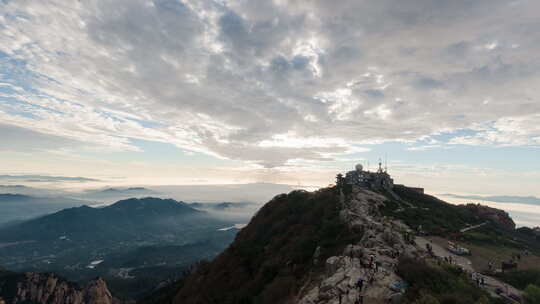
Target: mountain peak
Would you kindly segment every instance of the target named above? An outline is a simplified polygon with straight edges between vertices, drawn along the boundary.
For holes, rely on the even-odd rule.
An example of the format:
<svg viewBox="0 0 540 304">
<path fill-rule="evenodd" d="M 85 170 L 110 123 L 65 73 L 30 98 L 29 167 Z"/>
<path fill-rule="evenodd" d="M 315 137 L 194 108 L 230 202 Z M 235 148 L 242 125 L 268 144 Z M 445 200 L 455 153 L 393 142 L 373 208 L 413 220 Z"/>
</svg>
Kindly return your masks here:
<svg viewBox="0 0 540 304">
<path fill-rule="evenodd" d="M 188 204 L 171 199 L 165 199 L 153 197 L 147 197 L 143 198 L 132 198 L 119 201 L 113 204 L 103 208 L 103 209 L 120 210 L 168 210 L 177 212 L 196 213 L 201 211 L 191 208 Z"/>
<path fill-rule="evenodd" d="M 493 230 L 501 228 L 494 222 L 485 223 L 485 217 L 467 207 L 452 205 L 424 193 L 423 189 L 391 184 L 384 170 L 376 176 L 370 174 L 368 182 L 350 177 L 334 187 L 324 188 L 314 192 L 296 191 L 276 196 L 259 210 L 248 225 L 239 232 L 234 242 L 212 262 L 200 264 L 197 270 L 178 284 L 179 288 L 168 300 L 173 303 L 215 303 L 215 299 L 224 304 L 243 303 L 352 303 L 362 296 L 367 303 L 377 303 L 402 298 L 406 295 L 410 301 L 421 297 L 416 290 L 406 291 L 403 286 L 420 285 L 428 292 L 430 285 L 427 274 L 439 277 L 441 282 L 447 282 L 448 289 L 435 294 L 437 299 L 452 293 L 461 294 L 475 287 L 469 282 L 463 282 L 458 270 L 439 269 L 422 260 L 435 258 L 426 254 L 425 244 L 431 242 L 423 236 L 426 232 L 441 238 L 459 234 L 464 228 Z M 469 298 L 473 304 L 489 293 L 481 289 Z M 369 283 L 369 288 L 360 293 L 356 286 L 359 277 Z M 516 242 L 514 231 L 502 229 L 497 231 Z M 521 243 L 533 246 L 525 239 L 521 239 Z M 497 212 L 489 209 L 488 217 Z M 448 253 L 441 246 L 439 252 Z M 418 277 L 417 270 L 424 273 Z M 150 297 L 147 303 L 154 303 Z"/>
</svg>

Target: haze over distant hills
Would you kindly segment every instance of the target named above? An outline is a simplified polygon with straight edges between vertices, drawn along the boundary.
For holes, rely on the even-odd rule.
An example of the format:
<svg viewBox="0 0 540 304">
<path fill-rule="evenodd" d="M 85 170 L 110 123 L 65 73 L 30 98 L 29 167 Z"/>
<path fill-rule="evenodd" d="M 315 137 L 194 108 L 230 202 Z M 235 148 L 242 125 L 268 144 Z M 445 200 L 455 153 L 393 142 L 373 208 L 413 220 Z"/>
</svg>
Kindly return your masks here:
<svg viewBox="0 0 540 304">
<path fill-rule="evenodd" d="M 81 192 L 73 193 L 72 196 L 82 199 L 90 200 L 98 202 L 98 204 L 109 203 L 114 202 L 118 200 L 129 198 L 138 198 L 142 197 L 155 196 L 166 197 L 165 195 L 161 196 L 159 192 L 143 187 L 104 187 L 106 188 L 90 189 Z"/>
<path fill-rule="evenodd" d="M 468 195 L 444 194 L 441 195 L 460 199 L 479 200 L 506 203 L 517 203 L 535 205 L 540 205 L 540 198 L 532 196 L 508 196 L 504 195 L 500 196 L 490 196 Z"/>
<path fill-rule="evenodd" d="M 297 187 L 285 184 L 261 183 L 249 183 L 245 184 L 220 184 L 198 185 L 153 185 L 149 186 L 145 185 L 131 186 L 108 186 L 97 188 L 91 188 L 83 190 L 72 190 L 70 191 L 57 188 L 30 187 L 25 185 L 0 185 L 0 193 L 12 193 L 39 196 L 54 196 L 71 197 L 84 200 L 102 200 L 113 202 L 116 200 L 133 197 L 152 196 L 156 197 L 171 198 L 178 200 L 196 202 L 253 202 L 262 204 L 268 201 L 277 193 L 289 192 Z"/>
<path fill-rule="evenodd" d="M 19 221 L 28 219 L 54 212 L 66 208 L 81 206 L 87 203 L 86 201 L 79 200 L 71 198 L 59 197 L 38 197 L 20 194 L 0 193 L 0 226 L 15 221 Z"/>
</svg>

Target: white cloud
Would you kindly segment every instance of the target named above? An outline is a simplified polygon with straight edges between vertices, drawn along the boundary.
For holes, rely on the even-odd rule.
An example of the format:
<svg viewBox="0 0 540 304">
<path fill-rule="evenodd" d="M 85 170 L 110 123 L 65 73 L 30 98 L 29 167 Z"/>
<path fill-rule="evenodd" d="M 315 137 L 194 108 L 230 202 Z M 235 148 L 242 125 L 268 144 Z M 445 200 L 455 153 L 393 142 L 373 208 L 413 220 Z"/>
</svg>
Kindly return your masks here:
<svg viewBox="0 0 540 304">
<path fill-rule="evenodd" d="M 480 145 L 499 146 L 518 146 L 527 145 L 540 146 L 540 126 L 538 123 L 540 120 L 540 114 L 529 115 L 514 117 L 504 117 L 490 124 L 488 128 L 484 129 L 473 135 L 455 137 L 450 140 L 450 144 Z"/>
<path fill-rule="evenodd" d="M 431 135 L 489 124 L 489 128 L 474 136 L 456 137 L 450 143 L 497 145 L 536 145 L 540 136 L 535 124 L 540 112 L 537 88 L 540 84 L 540 35 L 537 14 L 540 4 L 531 0 L 510 6 L 504 0 L 456 1 L 415 0 L 399 6 L 393 1 L 273 1 L 183 1 L 161 0 L 86 1 L 64 2 L 27 0 L 3 2 L 0 17 L 0 51 L 6 55 L 0 58 L 0 116 L 5 123 L 117 150 L 137 150 L 130 138 L 168 142 L 188 150 L 202 152 L 224 158 L 254 162 L 267 167 L 284 165 L 290 160 L 331 160 L 348 153 L 360 143 L 378 143 L 389 140 L 416 141 Z M 279 138 L 284 134 L 295 134 L 292 138 Z"/>
</svg>

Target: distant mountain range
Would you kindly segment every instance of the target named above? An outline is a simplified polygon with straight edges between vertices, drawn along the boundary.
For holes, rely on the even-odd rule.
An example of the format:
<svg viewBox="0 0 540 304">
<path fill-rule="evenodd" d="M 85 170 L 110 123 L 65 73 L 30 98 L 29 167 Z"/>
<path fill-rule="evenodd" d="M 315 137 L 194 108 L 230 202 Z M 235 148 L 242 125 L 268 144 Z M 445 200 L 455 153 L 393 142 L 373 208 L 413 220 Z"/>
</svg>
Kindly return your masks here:
<svg viewBox="0 0 540 304">
<path fill-rule="evenodd" d="M 194 262 L 203 258 L 211 258 L 225 248 L 233 239 L 238 229 L 224 231 L 220 229 L 234 225 L 234 222 L 216 218 L 207 212 L 195 209 L 188 204 L 170 199 L 149 198 L 121 200 L 109 206 L 98 208 L 84 206 L 65 209 L 55 213 L 5 227 L 0 230 L 0 265 L 14 271 L 54 271 L 72 280 L 86 280 L 98 275 L 107 276 L 112 280 L 112 289 L 126 284 L 119 282 L 123 279 L 136 280 L 138 276 L 147 277 L 150 271 L 155 284 L 171 275 L 180 272 Z M 144 287 L 136 290 L 128 290 L 124 293 L 136 297 L 138 292 L 144 292 Z M 147 288 L 152 288 L 152 284 L 145 277 Z"/>
<path fill-rule="evenodd" d="M 29 219 L 47 214 L 61 210 L 61 209 L 84 205 L 89 202 L 70 198 L 58 197 L 36 197 L 22 194 L 0 193 L 0 226 L 12 222 L 20 221 Z"/>
<path fill-rule="evenodd" d="M 248 184 L 201 185 L 173 185 L 151 186 L 110 186 L 99 188 L 89 189 L 82 191 L 70 191 L 54 188 L 50 188 L 32 187 L 20 184 L 6 185 L 0 185 L 0 193 L 7 193 L 20 194 L 38 197 L 68 197 L 100 204 L 110 204 L 122 199 L 150 196 L 156 197 L 169 198 L 186 201 L 207 203 L 210 202 L 252 202 L 261 204 L 269 200 L 277 193 L 284 193 L 292 191 L 295 187 L 284 184 L 258 183 L 252 183 Z"/>
<path fill-rule="evenodd" d="M 476 200 L 481 200 L 494 202 L 509 203 L 517 203 L 535 205 L 540 205 L 540 198 L 532 196 L 490 196 L 468 195 L 444 194 L 440 195 L 444 196 L 461 199 Z"/>
<path fill-rule="evenodd" d="M 109 204 L 115 202 L 119 200 L 130 198 L 139 198 L 151 196 L 161 196 L 159 192 L 143 187 L 105 187 L 107 188 L 92 189 L 81 192 L 70 194 L 74 197 L 81 199 L 98 202 L 98 204 Z"/>
<path fill-rule="evenodd" d="M 255 205 L 254 203 L 244 202 L 234 202 L 212 203 L 200 203 L 197 202 L 193 203 L 189 203 L 189 205 L 193 208 L 204 210 L 230 211 L 234 211 L 239 210 L 246 208 L 254 207 Z"/>
</svg>

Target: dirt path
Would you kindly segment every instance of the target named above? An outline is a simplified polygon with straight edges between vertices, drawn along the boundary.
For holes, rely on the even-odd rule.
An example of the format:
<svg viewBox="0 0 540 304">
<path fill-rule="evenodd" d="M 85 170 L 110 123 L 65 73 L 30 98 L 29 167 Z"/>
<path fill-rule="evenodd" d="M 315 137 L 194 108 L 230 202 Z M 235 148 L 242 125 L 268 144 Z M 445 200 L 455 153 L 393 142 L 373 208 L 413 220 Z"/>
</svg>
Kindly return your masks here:
<svg viewBox="0 0 540 304">
<path fill-rule="evenodd" d="M 478 225 L 473 226 L 465 228 L 460 230 L 461 233 L 474 229 L 478 228 L 487 224 L 487 222 L 483 222 L 485 223 L 482 223 Z"/>
<path fill-rule="evenodd" d="M 423 249 L 425 249 L 427 243 L 430 243 L 433 249 L 434 254 L 439 257 L 452 257 L 452 260 L 456 261 L 455 264 L 460 266 L 464 269 L 469 272 L 477 272 L 478 270 L 474 269 L 472 264 L 470 260 L 463 256 L 456 255 L 452 253 L 445 248 L 434 242 L 430 242 L 430 240 L 422 237 L 416 237 L 416 243 Z M 522 292 L 515 288 L 492 277 L 486 275 L 482 275 L 485 279 L 485 289 L 489 292 L 494 295 L 497 288 L 500 288 L 505 294 L 511 293 L 517 295 L 522 296 Z"/>
</svg>

